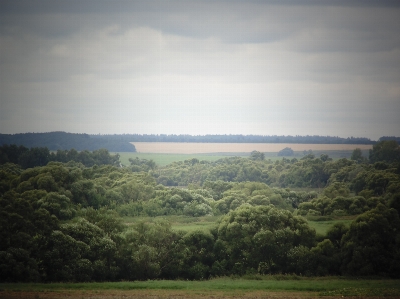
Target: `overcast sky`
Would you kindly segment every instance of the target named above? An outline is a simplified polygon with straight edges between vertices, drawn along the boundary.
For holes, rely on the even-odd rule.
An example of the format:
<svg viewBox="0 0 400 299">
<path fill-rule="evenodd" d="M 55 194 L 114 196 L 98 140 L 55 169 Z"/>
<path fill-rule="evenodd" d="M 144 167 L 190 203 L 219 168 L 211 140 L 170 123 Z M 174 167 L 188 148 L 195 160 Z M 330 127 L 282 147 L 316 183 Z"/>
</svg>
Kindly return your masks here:
<svg viewBox="0 0 400 299">
<path fill-rule="evenodd" d="M 81 133 L 193 134 L 319 135 L 367 137 L 375 140 L 382 136 L 400 136 L 400 1 L 118 1 L 87 0 L 83 1 L 17 1 L 0 1 L 0 133 L 15 133 L 61 131 Z"/>
</svg>

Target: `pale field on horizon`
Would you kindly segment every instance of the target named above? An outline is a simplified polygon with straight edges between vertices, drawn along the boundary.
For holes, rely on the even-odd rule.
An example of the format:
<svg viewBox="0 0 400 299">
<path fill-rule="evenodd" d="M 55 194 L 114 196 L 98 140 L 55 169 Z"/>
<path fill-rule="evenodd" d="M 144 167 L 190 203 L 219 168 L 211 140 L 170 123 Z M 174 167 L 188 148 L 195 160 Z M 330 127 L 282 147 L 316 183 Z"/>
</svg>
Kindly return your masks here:
<svg viewBox="0 0 400 299">
<path fill-rule="evenodd" d="M 252 152 L 254 150 L 262 152 L 278 152 L 287 147 L 291 148 L 294 151 L 300 151 L 309 150 L 318 151 L 353 150 L 358 147 L 359 149 L 364 150 L 372 149 L 372 145 L 356 144 L 304 144 L 282 143 L 203 143 L 157 142 L 130 142 L 135 146 L 137 153 L 164 153 L 187 154 L 214 153 L 227 153 L 231 152 L 236 153 Z"/>
</svg>

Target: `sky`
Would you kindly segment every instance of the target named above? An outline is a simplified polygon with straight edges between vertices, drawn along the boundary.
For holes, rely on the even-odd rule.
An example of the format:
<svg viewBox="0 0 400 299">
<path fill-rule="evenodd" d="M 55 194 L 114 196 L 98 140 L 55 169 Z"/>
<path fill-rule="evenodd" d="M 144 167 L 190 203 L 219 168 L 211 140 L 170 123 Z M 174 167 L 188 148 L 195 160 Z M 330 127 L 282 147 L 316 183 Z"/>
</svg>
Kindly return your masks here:
<svg viewBox="0 0 400 299">
<path fill-rule="evenodd" d="M 314 135 L 348 137 L 366 137 L 375 140 L 382 136 L 400 136 L 400 1 L 283 0 L 279 1 L 183 1 L 73 0 L 65 1 L 0 0 L 0 133 L 6 134 L 59 131 L 95 134 L 175 134 Z"/>
</svg>

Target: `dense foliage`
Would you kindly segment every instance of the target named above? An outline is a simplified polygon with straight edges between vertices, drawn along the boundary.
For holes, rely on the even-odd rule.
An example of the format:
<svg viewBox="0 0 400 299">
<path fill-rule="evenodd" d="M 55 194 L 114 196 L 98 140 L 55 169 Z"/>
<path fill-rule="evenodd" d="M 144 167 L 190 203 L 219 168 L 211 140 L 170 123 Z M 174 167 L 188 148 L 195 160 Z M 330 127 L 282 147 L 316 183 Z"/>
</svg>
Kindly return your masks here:
<svg viewBox="0 0 400 299">
<path fill-rule="evenodd" d="M 60 162 L 50 161 L 44 165 L 25 169 L 13 161 L 13 156 L 6 153 L 8 161 L 0 166 L 0 281 L 99 281 L 160 279 L 204 279 L 215 276 L 253 274 L 293 273 L 300 275 L 377 275 L 400 278 L 400 160 L 389 160 L 380 154 L 387 140 L 372 149 L 369 159 L 360 159 L 355 152 L 353 160 L 341 159 L 334 161 L 325 155 L 318 158 L 308 155 L 301 159 L 285 159 L 275 162 L 265 160 L 263 155 L 253 152 L 249 158 L 228 158 L 213 162 L 206 162 L 195 159 L 174 163 L 163 168 L 158 167 L 152 161 L 132 159 L 129 167 L 119 168 L 118 156 L 111 156 L 104 150 L 104 156 L 112 159 L 86 166 L 78 160 L 68 160 L 71 151 L 54 153 L 66 158 Z M 174 229 L 164 220 L 126 224 L 121 217 L 158 216 L 164 215 L 185 215 L 189 217 L 220 214 L 220 220 L 211 231 L 198 230 L 186 233 Z M 355 214 L 352 225 L 336 224 L 324 235 L 317 235 L 305 218 L 332 217 Z M 390 147 L 389 155 L 399 149 Z M 170 187 L 172 183 L 186 188 Z M 100 154 L 95 151 L 88 156 Z M 22 148 L 14 146 L 16 152 Z M 309 188 L 299 191 L 298 187 Z"/>
<path fill-rule="evenodd" d="M 307 155 L 299 160 L 297 158 L 289 159 L 285 158 L 273 162 L 270 160 L 249 158 L 232 157 L 221 159 L 214 162 L 202 161 L 194 159 L 173 163 L 161 169 L 156 170 L 153 174 L 160 184 L 171 186 L 186 186 L 190 184 L 202 185 L 207 181 L 215 181 L 219 180 L 231 182 L 238 182 L 251 181 L 262 182 L 274 187 L 310 187 L 314 188 L 323 187 L 327 184 L 331 171 L 341 166 L 340 164 L 348 160 L 332 162 L 326 155 L 316 158 L 312 155 Z"/>
</svg>

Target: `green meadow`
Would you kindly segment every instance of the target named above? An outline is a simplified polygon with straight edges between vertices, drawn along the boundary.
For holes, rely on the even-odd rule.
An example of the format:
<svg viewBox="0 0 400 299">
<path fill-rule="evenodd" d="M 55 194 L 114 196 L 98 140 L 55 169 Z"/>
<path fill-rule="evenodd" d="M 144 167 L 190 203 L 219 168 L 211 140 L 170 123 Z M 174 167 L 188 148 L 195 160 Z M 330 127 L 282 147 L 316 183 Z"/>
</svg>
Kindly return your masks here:
<svg viewBox="0 0 400 299">
<path fill-rule="evenodd" d="M 243 278 L 225 277 L 201 281 L 159 280 L 92 283 L 54 283 L 50 284 L 18 283 L 6 283 L 0 284 L 0 298 L 125 298 L 233 298 L 248 298 L 249 294 L 253 298 L 268 298 L 272 293 L 274 298 L 319 298 L 327 296 L 338 298 L 345 296 L 398 298 L 400 294 L 400 281 L 387 279 L 364 279 L 337 277 L 326 277 L 312 278 L 293 275 L 249 275 Z"/>
</svg>

